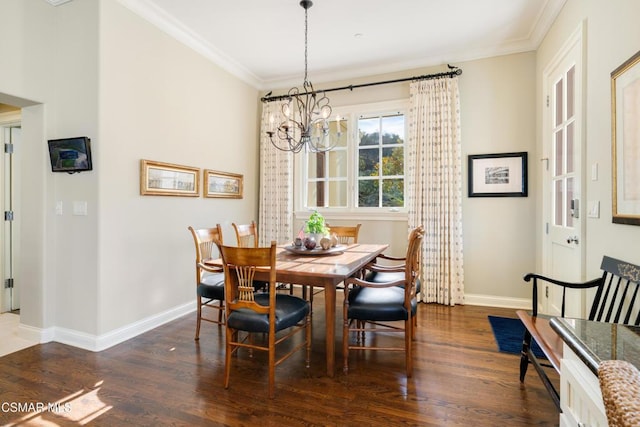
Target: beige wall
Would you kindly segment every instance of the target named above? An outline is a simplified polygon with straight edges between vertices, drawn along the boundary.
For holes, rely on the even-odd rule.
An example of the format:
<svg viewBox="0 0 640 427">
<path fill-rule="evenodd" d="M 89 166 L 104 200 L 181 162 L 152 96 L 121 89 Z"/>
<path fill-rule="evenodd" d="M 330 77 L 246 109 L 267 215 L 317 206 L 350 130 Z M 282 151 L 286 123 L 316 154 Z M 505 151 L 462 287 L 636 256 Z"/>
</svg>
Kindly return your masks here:
<svg viewBox="0 0 640 427">
<path fill-rule="evenodd" d="M 98 332 L 103 333 L 194 300 L 194 247 L 187 226 L 206 227 L 221 223 L 225 230 L 225 240 L 236 242 L 231 230 L 231 222 L 246 222 L 256 218 L 258 194 L 255 183 L 258 170 L 256 139 L 258 92 L 115 2 L 105 1 L 101 5 L 100 132 L 102 144 L 98 159 L 100 219 L 98 242 L 100 257 L 99 284 L 100 327 Z M 244 199 L 229 199 L 139 196 L 139 159 L 146 159 L 243 174 L 245 179 Z"/>
</svg>

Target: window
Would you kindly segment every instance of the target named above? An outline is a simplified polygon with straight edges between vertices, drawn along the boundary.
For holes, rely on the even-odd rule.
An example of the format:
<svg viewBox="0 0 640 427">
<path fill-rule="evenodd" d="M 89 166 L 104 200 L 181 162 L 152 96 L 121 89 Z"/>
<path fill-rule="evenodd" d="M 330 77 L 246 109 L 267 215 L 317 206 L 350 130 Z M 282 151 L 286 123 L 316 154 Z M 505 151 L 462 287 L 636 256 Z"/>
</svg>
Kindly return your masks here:
<svg viewBox="0 0 640 427">
<path fill-rule="evenodd" d="M 400 101 L 370 105 L 363 105 L 341 108 L 338 113 L 342 118 L 339 123 L 342 134 L 334 149 L 325 153 L 305 153 L 302 157 L 303 163 L 299 178 L 304 183 L 301 208 L 306 210 L 328 208 L 337 211 L 399 211 L 404 209 L 405 169 L 404 161 L 406 124 L 405 117 L 406 101 Z M 333 121 L 330 126 L 333 133 L 339 122 Z"/>
<path fill-rule="evenodd" d="M 404 145 L 405 125 L 404 114 L 400 113 L 389 115 L 364 116 L 358 119 L 358 194 L 357 207 L 404 207 Z"/>
</svg>

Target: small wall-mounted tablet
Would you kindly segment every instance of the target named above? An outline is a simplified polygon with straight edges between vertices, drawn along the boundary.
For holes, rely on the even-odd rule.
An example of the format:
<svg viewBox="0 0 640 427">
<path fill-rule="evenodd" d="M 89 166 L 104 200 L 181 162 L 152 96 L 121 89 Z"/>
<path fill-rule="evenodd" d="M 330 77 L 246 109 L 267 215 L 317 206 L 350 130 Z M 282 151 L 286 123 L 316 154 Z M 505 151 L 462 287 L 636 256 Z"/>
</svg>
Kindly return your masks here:
<svg viewBox="0 0 640 427">
<path fill-rule="evenodd" d="M 89 137 L 74 137 L 52 140 L 48 140 L 49 153 L 51 162 L 52 172 L 63 172 L 72 173 L 92 170 L 92 163 L 90 141 Z"/>
</svg>

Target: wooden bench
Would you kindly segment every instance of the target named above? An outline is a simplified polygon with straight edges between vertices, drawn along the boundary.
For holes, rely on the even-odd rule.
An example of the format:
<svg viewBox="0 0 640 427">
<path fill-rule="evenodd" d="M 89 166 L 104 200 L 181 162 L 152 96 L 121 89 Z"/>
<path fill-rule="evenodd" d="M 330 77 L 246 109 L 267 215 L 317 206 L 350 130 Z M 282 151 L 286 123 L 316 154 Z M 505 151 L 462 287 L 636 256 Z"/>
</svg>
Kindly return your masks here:
<svg viewBox="0 0 640 427">
<path fill-rule="evenodd" d="M 558 408 L 560 411 L 560 400 L 558 392 L 550 381 L 544 368 L 554 368 L 559 374 L 563 344 L 562 340 L 550 326 L 550 316 L 538 315 L 538 279 L 562 287 L 561 317 L 565 317 L 566 295 L 566 289 L 584 289 L 597 288 L 589 313 L 588 320 L 640 326 L 640 298 L 639 293 L 640 267 L 627 262 L 604 256 L 601 265 L 602 277 L 582 283 L 570 283 L 531 273 L 524 277 L 525 282 L 530 282 L 533 278 L 532 312 L 520 310 L 516 313 L 525 326 L 520 365 L 520 381 L 523 383 L 529 363 L 533 365 Z M 536 341 L 546 357 L 547 361 L 541 361 L 533 354 L 531 343 L 532 338 Z"/>
</svg>

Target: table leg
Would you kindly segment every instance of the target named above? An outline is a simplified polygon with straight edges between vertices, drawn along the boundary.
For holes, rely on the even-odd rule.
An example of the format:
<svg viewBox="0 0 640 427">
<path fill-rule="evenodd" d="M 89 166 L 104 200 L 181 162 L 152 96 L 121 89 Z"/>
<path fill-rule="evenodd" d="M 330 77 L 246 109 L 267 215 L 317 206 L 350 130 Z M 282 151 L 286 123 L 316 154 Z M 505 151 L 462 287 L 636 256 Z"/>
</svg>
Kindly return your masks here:
<svg viewBox="0 0 640 427">
<path fill-rule="evenodd" d="M 334 377 L 335 369 L 335 324 L 336 302 L 336 285 L 328 285 L 324 287 L 325 295 L 326 336 L 326 352 L 327 374 L 330 377 Z"/>
</svg>

